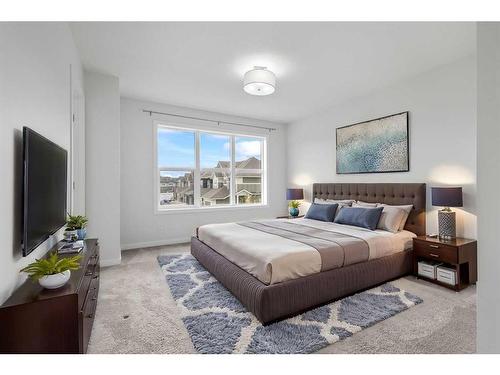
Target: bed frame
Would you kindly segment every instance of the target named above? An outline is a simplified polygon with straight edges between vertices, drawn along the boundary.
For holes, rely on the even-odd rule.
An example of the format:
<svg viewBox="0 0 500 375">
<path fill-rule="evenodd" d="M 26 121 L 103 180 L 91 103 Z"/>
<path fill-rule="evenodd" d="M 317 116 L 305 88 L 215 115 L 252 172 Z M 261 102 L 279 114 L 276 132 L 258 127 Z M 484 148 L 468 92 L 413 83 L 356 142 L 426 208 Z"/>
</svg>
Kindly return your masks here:
<svg viewBox="0 0 500 375">
<path fill-rule="evenodd" d="M 237 297 L 240 302 L 264 324 L 283 319 L 343 297 L 375 286 L 411 273 L 412 267 L 412 250 L 403 251 L 392 255 L 275 284 L 267 285 L 225 258 L 194 236 L 191 241 L 191 253 L 209 272 Z M 395 205 L 413 204 L 413 208 L 404 228 L 419 235 L 425 235 L 426 184 L 422 183 L 351 183 L 347 184 L 329 183 L 318 183 L 313 185 L 312 197 L 324 199 L 353 199 L 368 202 L 377 202 Z"/>
</svg>

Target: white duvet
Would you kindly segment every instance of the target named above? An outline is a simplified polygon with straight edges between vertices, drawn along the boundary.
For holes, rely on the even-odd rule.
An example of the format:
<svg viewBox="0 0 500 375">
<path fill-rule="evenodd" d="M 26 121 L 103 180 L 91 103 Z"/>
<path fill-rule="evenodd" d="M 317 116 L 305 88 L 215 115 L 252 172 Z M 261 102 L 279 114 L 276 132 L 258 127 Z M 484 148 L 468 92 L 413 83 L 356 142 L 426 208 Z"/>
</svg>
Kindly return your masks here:
<svg viewBox="0 0 500 375">
<path fill-rule="evenodd" d="M 232 223 L 212 224 L 201 226 L 198 230 L 199 239 L 230 261 L 242 268 L 266 284 L 273 284 L 320 272 L 321 268 L 321 258 L 319 252 L 314 248 L 306 244 Z M 361 238 L 367 242 L 369 247 L 369 259 L 375 259 L 396 253 L 411 248 L 412 244 L 412 238 L 417 236 L 413 233 L 405 230 L 395 233 L 379 230 L 372 231 L 367 229 L 346 225 L 301 218 L 294 219 L 294 223 L 305 225 L 320 229 L 333 231 Z"/>
</svg>

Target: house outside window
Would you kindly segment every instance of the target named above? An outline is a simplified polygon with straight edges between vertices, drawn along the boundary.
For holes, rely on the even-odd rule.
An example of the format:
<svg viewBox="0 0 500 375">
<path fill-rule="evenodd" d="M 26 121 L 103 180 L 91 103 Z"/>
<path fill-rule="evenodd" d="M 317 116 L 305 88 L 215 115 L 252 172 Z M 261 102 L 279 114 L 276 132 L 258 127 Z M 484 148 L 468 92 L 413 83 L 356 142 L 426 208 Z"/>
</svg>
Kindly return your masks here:
<svg viewBox="0 0 500 375">
<path fill-rule="evenodd" d="M 266 138 L 261 136 L 226 133 L 158 124 L 156 128 L 156 149 L 157 153 L 156 162 L 157 195 L 154 200 L 159 211 L 176 209 L 218 207 L 237 207 L 257 205 L 265 205 L 267 201 L 266 186 Z"/>
</svg>

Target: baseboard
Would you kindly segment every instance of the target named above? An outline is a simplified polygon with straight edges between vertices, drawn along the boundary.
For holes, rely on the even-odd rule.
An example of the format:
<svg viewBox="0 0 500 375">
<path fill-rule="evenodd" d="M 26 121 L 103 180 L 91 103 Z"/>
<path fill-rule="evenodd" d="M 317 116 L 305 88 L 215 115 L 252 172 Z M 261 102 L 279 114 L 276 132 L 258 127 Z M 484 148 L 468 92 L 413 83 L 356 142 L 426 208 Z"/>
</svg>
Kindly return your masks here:
<svg viewBox="0 0 500 375">
<path fill-rule="evenodd" d="M 129 244 L 122 244 L 121 246 L 121 250 L 124 251 L 136 249 L 140 248 L 144 248 L 160 246 L 172 245 L 177 244 L 181 244 L 190 242 L 191 237 L 183 237 L 179 238 L 174 238 L 166 240 L 153 241 L 149 242 L 144 242 Z"/>
<path fill-rule="evenodd" d="M 100 266 L 103 267 L 107 267 L 121 264 L 121 256 L 117 258 L 107 259 L 100 259 Z"/>
</svg>

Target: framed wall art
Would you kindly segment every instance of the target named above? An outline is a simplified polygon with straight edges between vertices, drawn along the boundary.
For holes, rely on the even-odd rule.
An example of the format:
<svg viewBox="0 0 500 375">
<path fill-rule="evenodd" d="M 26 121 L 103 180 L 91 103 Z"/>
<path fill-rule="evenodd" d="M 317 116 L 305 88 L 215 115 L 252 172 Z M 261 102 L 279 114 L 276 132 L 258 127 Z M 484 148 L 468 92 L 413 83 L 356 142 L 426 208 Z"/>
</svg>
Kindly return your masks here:
<svg viewBox="0 0 500 375">
<path fill-rule="evenodd" d="M 337 174 L 404 172 L 409 171 L 409 132 L 408 111 L 342 127 L 336 129 L 336 168 Z"/>
</svg>

